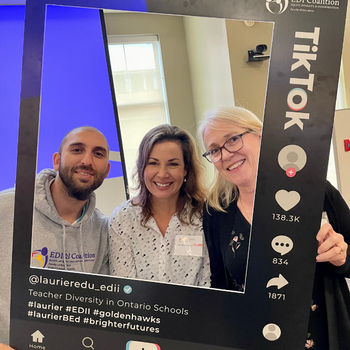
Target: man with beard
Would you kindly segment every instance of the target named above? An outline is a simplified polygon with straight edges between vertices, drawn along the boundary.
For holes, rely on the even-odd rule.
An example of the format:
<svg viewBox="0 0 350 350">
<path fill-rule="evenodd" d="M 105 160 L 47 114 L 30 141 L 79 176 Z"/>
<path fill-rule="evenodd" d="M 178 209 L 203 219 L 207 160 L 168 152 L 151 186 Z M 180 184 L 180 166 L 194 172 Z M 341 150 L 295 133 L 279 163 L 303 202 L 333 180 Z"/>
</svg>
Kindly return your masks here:
<svg viewBox="0 0 350 350">
<path fill-rule="evenodd" d="M 39 173 L 36 183 L 31 260 L 31 266 L 92 273 L 108 274 L 108 252 L 107 248 L 108 218 L 101 213 L 95 206 L 96 199 L 93 191 L 100 186 L 108 174 L 110 169 L 108 144 L 103 134 L 95 128 L 89 127 L 79 127 L 68 132 L 62 141 L 58 152 L 53 155 L 54 170 L 45 169 Z M 0 253 L 3 258 L 1 273 L 0 296 L 0 343 L 8 343 L 9 339 L 10 289 L 12 243 L 15 191 L 12 189 L 0 192 L 0 230 L 1 244 Z"/>
</svg>

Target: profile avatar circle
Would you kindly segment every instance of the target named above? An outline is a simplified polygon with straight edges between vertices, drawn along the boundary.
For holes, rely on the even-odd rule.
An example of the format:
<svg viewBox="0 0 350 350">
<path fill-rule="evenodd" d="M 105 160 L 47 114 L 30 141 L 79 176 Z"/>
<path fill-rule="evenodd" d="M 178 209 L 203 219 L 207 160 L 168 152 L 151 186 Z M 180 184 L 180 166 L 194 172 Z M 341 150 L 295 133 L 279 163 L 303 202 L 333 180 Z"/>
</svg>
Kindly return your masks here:
<svg viewBox="0 0 350 350">
<path fill-rule="evenodd" d="M 279 326 L 275 324 L 271 323 L 269 323 L 264 327 L 262 332 L 264 337 L 268 340 L 270 341 L 274 341 L 280 338 L 281 334 L 281 330 Z"/>
<path fill-rule="evenodd" d="M 281 168 L 286 171 L 286 175 L 289 177 L 294 177 L 298 171 L 303 169 L 307 161 L 307 156 L 304 150 L 300 146 L 296 145 L 288 145 L 282 149 L 279 153 L 278 158 L 278 162 Z"/>
</svg>

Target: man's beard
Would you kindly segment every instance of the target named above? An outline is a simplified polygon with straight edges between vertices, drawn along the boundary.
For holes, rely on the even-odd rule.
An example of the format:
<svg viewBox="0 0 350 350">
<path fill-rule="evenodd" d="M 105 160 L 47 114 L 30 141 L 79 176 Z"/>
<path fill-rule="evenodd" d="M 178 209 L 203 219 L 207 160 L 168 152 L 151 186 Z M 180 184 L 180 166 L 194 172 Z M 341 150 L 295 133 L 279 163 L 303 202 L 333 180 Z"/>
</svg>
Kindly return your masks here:
<svg viewBox="0 0 350 350">
<path fill-rule="evenodd" d="M 99 173 L 93 170 L 91 166 L 85 166 L 83 165 L 74 167 L 70 169 L 67 167 L 62 167 L 61 163 L 60 161 L 59 168 L 59 176 L 63 184 L 65 185 L 68 196 L 76 199 L 81 201 L 85 201 L 89 199 L 93 191 L 99 187 L 103 182 L 105 177 L 105 173 Z M 89 180 L 78 179 L 74 179 L 73 176 L 77 170 L 83 171 L 85 170 L 93 174 L 94 180 L 92 184 L 83 186 Z"/>
</svg>

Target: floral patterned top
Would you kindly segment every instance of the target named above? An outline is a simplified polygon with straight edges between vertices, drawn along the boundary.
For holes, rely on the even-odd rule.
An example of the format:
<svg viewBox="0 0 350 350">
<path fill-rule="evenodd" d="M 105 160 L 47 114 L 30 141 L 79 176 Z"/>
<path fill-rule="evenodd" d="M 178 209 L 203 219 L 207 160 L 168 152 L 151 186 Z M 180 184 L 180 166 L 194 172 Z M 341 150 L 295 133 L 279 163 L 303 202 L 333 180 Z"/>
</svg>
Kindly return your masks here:
<svg viewBox="0 0 350 350">
<path fill-rule="evenodd" d="M 152 216 L 144 228 L 141 224 L 141 207 L 132 205 L 130 199 L 115 209 L 111 215 L 109 225 L 110 273 L 116 276 L 180 284 L 210 287 L 210 275 L 209 256 L 204 236 L 202 222 L 198 216 L 193 218 L 193 224 L 187 225 L 180 222 L 176 214 L 171 218 L 164 236 L 163 236 Z M 196 245 L 202 245 L 202 249 L 196 252 L 188 250 L 184 252 L 177 249 L 176 239 L 180 237 L 195 239 Z"/>
</svg>

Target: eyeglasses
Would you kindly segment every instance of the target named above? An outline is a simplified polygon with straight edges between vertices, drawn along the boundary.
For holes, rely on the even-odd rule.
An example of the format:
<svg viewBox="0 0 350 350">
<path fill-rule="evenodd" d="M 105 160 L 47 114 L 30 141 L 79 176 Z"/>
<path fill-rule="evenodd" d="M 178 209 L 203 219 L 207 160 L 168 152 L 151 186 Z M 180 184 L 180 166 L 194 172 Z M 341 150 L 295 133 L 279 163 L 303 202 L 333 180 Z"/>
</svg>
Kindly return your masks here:
<svg viewBox="0 0 350 350">
<path fill-rule="evenodd" d="M 221 147 L 211 149 L 206 152 L 201 156 L 205 157 L 210 163 L 215 163 L 221 159 L 222 155 L 222 149 L 224 148 L 227 152 L 232 153 L 234 153 L 238 151 L 244 146 L 242 136 L 248 133 L 251 133 L 251 129 L 238 135 L 236 135 L 227 140 Z"/>
</svg>

